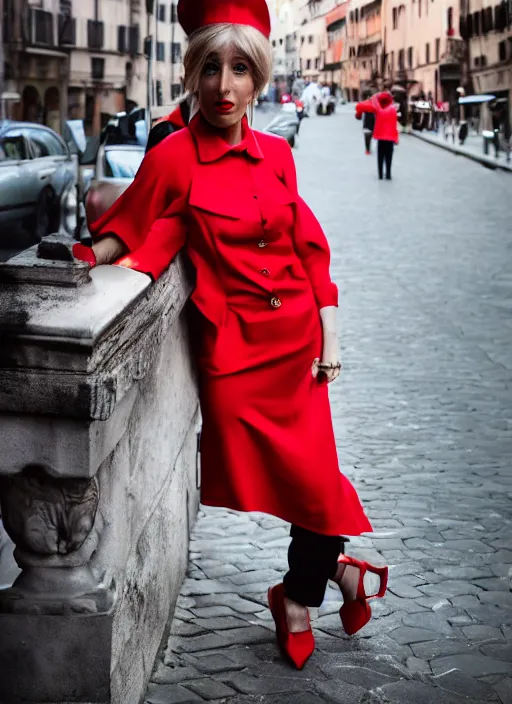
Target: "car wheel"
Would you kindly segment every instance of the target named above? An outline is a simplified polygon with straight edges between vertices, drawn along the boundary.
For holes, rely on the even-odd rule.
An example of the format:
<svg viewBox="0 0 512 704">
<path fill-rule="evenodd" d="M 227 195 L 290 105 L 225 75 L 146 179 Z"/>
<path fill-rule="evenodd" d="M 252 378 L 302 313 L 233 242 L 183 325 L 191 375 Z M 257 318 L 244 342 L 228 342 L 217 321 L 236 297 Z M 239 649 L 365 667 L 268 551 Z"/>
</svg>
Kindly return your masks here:
<svg viewBox="0 0 512 704">
<path fill-rule="evenodd" d="M 36 208 L 35 223 L 33 231 L 36 242 L 40 242 L 42 238 L 51 233 L 55 220 L 55 209 L 53 201 L 52 191 L 48 188 L 46 188 L 40 193 Z"/>
</svg>

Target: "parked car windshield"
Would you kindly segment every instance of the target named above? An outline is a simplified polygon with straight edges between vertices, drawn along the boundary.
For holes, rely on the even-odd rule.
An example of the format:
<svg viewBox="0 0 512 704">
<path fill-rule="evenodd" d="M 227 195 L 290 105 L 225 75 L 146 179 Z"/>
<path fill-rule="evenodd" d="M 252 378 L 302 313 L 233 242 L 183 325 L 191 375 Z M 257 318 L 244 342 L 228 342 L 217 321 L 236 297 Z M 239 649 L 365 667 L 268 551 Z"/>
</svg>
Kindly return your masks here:
<svg viewBox="0 0 512 704">
<path fill-rule="evenodd" d="M 145 154 L 143 149 L 124 150 L 109 149 L 105 151 L 104 162 L 104 173 L 107 178 L 118 178 L 133 179 L 138 171 Z"/>
</svg>

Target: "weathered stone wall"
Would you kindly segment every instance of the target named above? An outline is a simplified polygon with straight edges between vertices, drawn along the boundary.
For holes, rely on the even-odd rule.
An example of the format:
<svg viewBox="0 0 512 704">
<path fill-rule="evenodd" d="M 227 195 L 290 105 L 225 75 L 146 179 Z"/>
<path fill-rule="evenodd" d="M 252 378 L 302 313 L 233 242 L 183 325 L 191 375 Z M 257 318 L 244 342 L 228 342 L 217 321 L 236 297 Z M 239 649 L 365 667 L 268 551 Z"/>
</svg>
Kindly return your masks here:
<svg viewBox="0 0 512 704">
<path fill-rule="evenodd" d="M 99 267 L 87 283 L 80 271 L 65 271 L 66 285 L 62 287 L 60 264 L 49 271 L 41 261 L 25 275 L 23 268 L 29 255 L 24 258 L 0 273 L 0 331 L 4 342 L 0 358 L 0 446 L 5 450 L 0 469 L 0 502 L 5 533 L 0 524 L 0 704 L 64 704 L 71 702 L 106 704 L 139 704 L 186 570 L 189 534 L 198 507 L 197 454 L 198 406 L 195 378 L 189 350 L 185 308 L 190 286 L 181 261 L 176 263 L 154 287 L 146 276 L 114 267 Z"/>
</svg>

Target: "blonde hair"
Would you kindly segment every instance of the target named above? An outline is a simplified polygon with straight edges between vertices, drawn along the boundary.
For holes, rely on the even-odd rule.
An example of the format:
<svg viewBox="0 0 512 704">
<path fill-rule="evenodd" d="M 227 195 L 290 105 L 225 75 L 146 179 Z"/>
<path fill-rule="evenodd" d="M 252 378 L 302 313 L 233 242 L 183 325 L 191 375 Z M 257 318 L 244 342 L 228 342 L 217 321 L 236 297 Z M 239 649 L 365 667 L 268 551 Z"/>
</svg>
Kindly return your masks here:
<svg viewBox="0 0 512 704">
<path fill-rule="evenodd" d="M 212 54 L 219 53 L 228 46 L 234 46 L 236 50 L 246 57 L 249 63 L 254 84 L 255 96 L 259 95 L 270 79 L 272 67 L 272 59 L 270 43 L 266 37 L 256 29 L 250 26 L 227 23 L 208 25 L 197 30 L 190 35 L 188 47 L 184 58 L 185 78 L 185 89 L 194 96 L 198 92 L 205 65 Z"/>
</svg>

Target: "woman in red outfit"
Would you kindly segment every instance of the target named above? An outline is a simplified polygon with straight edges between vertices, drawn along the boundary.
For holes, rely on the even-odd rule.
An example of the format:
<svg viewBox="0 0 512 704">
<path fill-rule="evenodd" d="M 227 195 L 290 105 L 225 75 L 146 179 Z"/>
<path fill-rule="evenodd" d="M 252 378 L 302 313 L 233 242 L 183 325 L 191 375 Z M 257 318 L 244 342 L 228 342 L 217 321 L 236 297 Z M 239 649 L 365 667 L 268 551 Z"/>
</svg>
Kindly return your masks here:
<svg viewBox="0 0 512 704">
<path fill-rule="evenodd" d="M 378 150 L 377 154 L 379 179 L 383 180 L 384 163 L 386 167 L 386 180 L 392 180 L 391 171 L 394 147 L 399 142 L 398 123 L 398 115 L 393 96 L 388 92 L 384 92 L 356 105 L 356 118 L 360 119 L 363 113 L 373 113 L 376 117 L 374 132 L 373 137 L 378 143 Z"/>
<path fill-rule="evenodd" d="M 307 608 L 321 605 L 329 578 L 339 583 L 345 602 L 340 612 L 345 629 L 352 634 L 370 618 L 362 581 L 367 565 L 342 555 L 342 534 L 357 535 L 372 529 L 352 485 L 339 471 L 327 386 L 340 372 L 335 317 L 338 293 L 329 273 L 330 254 L 326 238 L 316 218 L 298 194 L 294 162 L 286 140 L 251 130 L 246 117 L 247 109 L 270 78 L 269 14 L 264 0 L 181 0 L 178 10 L 181 23 L 190 36 L 185 62 L 187 90 L 196 97 L 198 110 L 187 127 L 169 136 L 148 153 L 132 186 L 91 229 L 95 242 L 92 253 L 77 245 L 76 254 L 95 263 L 114 262 L 158 278 L 181 249 L 185 249 L 198 274 L 193 299 L 200 319 L 199 370 L 202 417 L 202 503 L 243 511 L 264 511 L 292 523 L 288 573 L 282 583 L 269 590 L 269 602 L 276 624 L 279 644 L 296 667 L 302 667 L 315 648 Z"/>
</svg>

